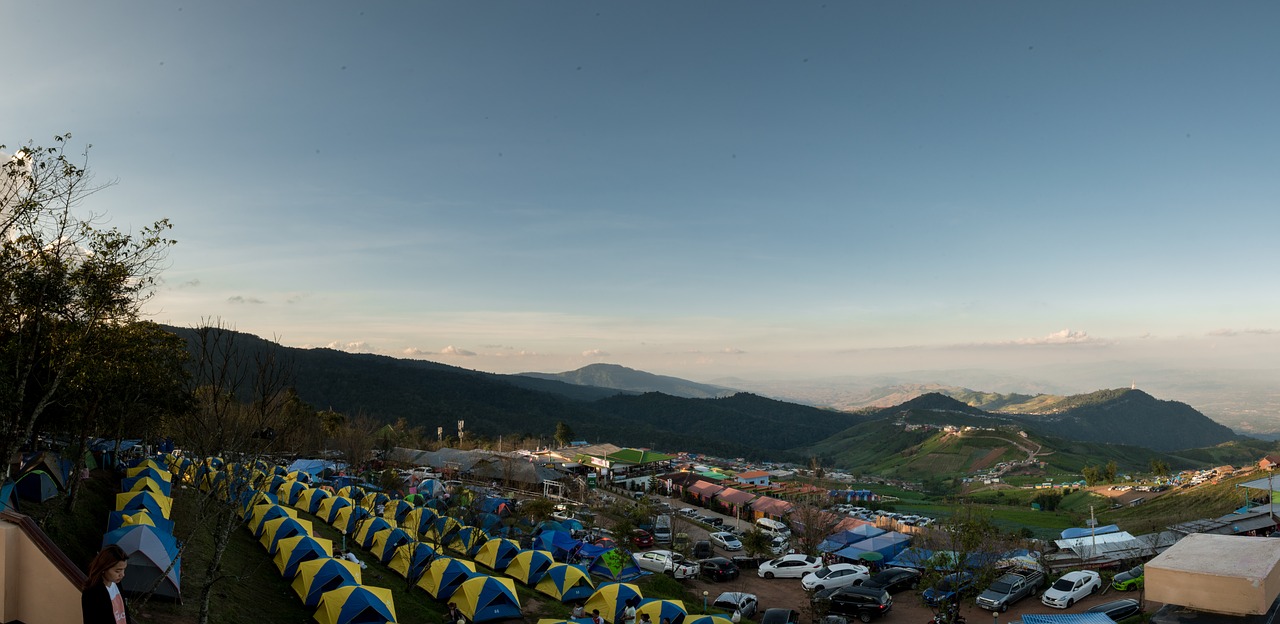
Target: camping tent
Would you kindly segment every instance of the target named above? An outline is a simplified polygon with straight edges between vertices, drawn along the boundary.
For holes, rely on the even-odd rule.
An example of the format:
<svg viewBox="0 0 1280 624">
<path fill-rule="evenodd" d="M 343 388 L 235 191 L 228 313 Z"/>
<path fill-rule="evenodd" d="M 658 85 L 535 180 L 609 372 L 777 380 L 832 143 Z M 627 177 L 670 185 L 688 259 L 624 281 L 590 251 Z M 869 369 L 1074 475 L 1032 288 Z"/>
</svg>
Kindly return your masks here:
<svg viewBox="0 0 1280 624">
<path fill-rule="evenodd" d="M 290 580 L 296 577 L 299 565 L 303 562 L 317 559 L 330 558 L 333 553 L 331 540 L 303 535 L 296 535 L 279 540 L 278 549 L 273 560 L 285 579 Z"/>
<path fill-rule="evenodd" d="M 674 600 L 643 599 L 636 611 L 638 617 L 642 614 L 648 614 L 652 622 L 662 622 L 669 619 L 670 624 L 683 624 L 688 611 L 682 601 Z"/>
<path fill-rule="evenodd" d="M 400 546 L 395 549 L 395 553 L 388 565 L 393 570 L 400 574 L 411 582 L 417 581 L 426 567 L 437 555 L 435 549 L 423 542 L 412 542 Z"/>
<path fill-rule="evenodd" d="M 630 553 L 618 548 L 611 548 L 593 557 L 587 568 L 589 573 L 611 581 L 628 581 L 639 577 L 645 573 L 638 567 Z"/>
<path fill-rule="evenodd" d="M 298 566 L 298 573 L 291 586 L 306 606 L 317 607 L 323 593 L 347 585 L 359 585 L 362 579 L 359 565 L 345 560 L 330 558 L 322 558 L 301 562 Z"/>
<path fill-rule="evenodd" d="M 398 547 L 407 544 L 415 542 L 405 530 L 398 528 L 376 533 L 370 550 L 384 565 L 389 563 L 393 558 Z"/>
<path fill-rule="evenodd" d="M 414 510 L 414 506 L 402 499 L 397 499 L 386 504 L 382 516 L 387 521 L 397 525 L 402 521 L 407 514 Z"/>
<path fill-rule="evenodd" d="M 474 564 L 468 561 L 439 556 L 430 563 L 416 584 L 437 600 L 448 600 L 460 585 L 465 581 L 475 575 Z"/>
<path fill-rule="evenodd" d="M 126 526 L 144 524 L 157 527 L 160 531 L 172 534 L 174 526 L 173 520 L 153 516 L 145 510 L 136 511 L 111 511 L 108 515 L 107 531 L 109 532 Z"/>
<path fill-rule="evenodd" d="M 318 509 L 323 501 L 331 496 L 329 492 L 320 488 L 310 488 L 302 492 L 298 497 L 294 505 L 296 508 L 301 509 L 313 514 L 318 515 Z"/>
<path fill-rule="evenodd" d="M 279 548 L 279 543 L 282 539 L 295 536 L 310 536 L 313 530 L 312 524 L 309 520 L 293 518 L 285 516 L 266 521 L 263 525 L 260 541 L 270 554 L 275 554 Z"/>
<path fill-rule="evenodd" d="M 353 501 L 348 498 L 340 496 L 334 496 L 322 500 L 315 514 L 329 524 L 333 524 L 338 512 L 343 508 L 353 506 Z"/>
<path fill-rule="evenodd" d="M 595 587 L 586 570 L 581 566 L 562 563 L 556 563 L 551 566 L 535 586 L 535 590 L 564 602 L 569 602 L 588 599 L 594 592 Z"/>
<path fill-rule="evenodd" d="M 371 548 L 374 542 L 376 535 L 380 532 L 390 531 L 392 527 L 387 521 L 379 517 L 369 517 L 358 520 L 354 520 L 347 525 L 347 530 L 349 534 L 355 528 L 354 540 L 363 548 L 367 550 Z"/>
<path fill-rule="evenodd" d="M 15 491 L 19 498 L 37 503 L 46 501 L 55 497 L 58 493 L 57 485 L 51 476 L 44 470 L 33 470 L 19 477 L 16 482 Z"/>
<path fill-rule="evenodd" d="M 346 624 L 372 622 L 396 622 L 392 591 L 381 587 L 358 585 L 348 585 L 323 593 L 314 618 L 320 624 Z"/>
<path fill-rule="evenodd" d="M 16 484 L 11 481 L 0 484 L 0 511 L 18 511 L 18 500 L 16 490 Z"/>
<path fill-rule="evenodd" d="M 480 528 L 472 526 L 463 526 L 453 534 L 448 543 L 448 547 L 453 550 L 468 557 L 473 557 L 488 538 Z"/>
<path fill-rule="evenodd" d="M 511 561 L 521 549 L 519 543 L 510 539 L 491 539 L 483 544 L 475 556 L 475 561 L 497 571 L 505 570 Z"/>
<path fill-rule="evenodd" d="M 181 597 L 180 561 L 177 557 L 179 546 L 173 535 L 148 525 L 134 525 L 123 527 L 104 535 L 102 547 L 112 544 L 120 546 L 128 556 L 128 573 L 120 583 L 120 590 L 133 593 L 144 593 L 156 585 L 156 595 L 177 600 Z"/>
<path fill-rule="evenodd" d="M 515 555 L 505 570 L 505 574 L 530 586 L 536 585 L 546 571 L 555 561 L 550 552 L 541 550 L 523 550 Z"/>
<path fill-rule="evenodd" d="M 626 603 L 633 599 L 643 599 L 643 596 L 637 586 L 626 583 L 606 583 L 599 586 L 586 602 L 584 608 L 588 613 L 598 609 L 606 622 L 622 622 L 621 616 L 626 607 Z"/>
<path fill-rule="evenodd" d="M 292 509 L 278 505 L 271 504 L 255 505 L 246 522 L 251 532 L 257 537 L 261 537 L 264 528 L 264 524 L 269 520 L 286 517 L 297 518 L 297 512 Z"/>
<path fill-rule="evenodd" d="M 420 507 L 412 510 L 401 519 L 400 526 L 408 531 L 418 539 L 422 540 L 427 532 L 430 531 L 438 517 L 434 511 L 428 508 Z"/>
<path fill-rule="evenodd" d="M 462 583 L 452 597 L 461 612 L 472 622 L 477 623 L 495 620 L 521 618 L 520 606 L 515 585 L 511 579 L 480 575 L 468 579 Z"/>
</svg>

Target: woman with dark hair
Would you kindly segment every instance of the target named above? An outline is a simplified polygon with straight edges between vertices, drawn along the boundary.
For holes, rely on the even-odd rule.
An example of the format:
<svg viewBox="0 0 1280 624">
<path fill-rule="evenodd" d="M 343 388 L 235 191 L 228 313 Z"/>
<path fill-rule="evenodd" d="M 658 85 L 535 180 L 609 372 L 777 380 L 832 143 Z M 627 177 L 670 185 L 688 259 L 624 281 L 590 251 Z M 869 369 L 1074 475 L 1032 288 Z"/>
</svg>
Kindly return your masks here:
<svg viewBox="0 0 1280 624">
<path fill-rule="evenodd" d="M 87 580 L 82 595 L 82 612 L 84 624 L 132 624 L 133 620 L 128 616 L 123 596 L 116 585 L 124 579 L 128 558 L 127 554 L 117 545 L 112 544 L 104 548 L 90 563 Z"/>
</svg>

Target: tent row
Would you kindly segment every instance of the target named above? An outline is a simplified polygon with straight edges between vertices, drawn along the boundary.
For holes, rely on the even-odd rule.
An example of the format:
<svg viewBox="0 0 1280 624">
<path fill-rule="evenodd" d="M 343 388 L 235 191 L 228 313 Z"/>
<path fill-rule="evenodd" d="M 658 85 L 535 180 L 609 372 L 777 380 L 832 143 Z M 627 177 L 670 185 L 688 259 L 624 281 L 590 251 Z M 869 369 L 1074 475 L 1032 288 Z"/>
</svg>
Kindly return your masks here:
<svg viewBox="0 0 1280 624">
<path fill-rule="evenodd" d="M 121 583 L 121 590 L 133 593 L 145 593 L 155 587 L 155 595 L 181 601 L 181 563 L 179 555 L 180 546 L 173 534 L 171 490 L 173 476 L 167 465 L 151 458 L 135 460 L 127 466 L 121 484 L 121 492 L 116 495 L 116 509 L 109 512 L 102 547 L 113 544 L 121 547 L 129 558 L 129 572 Z"/>
</svg>

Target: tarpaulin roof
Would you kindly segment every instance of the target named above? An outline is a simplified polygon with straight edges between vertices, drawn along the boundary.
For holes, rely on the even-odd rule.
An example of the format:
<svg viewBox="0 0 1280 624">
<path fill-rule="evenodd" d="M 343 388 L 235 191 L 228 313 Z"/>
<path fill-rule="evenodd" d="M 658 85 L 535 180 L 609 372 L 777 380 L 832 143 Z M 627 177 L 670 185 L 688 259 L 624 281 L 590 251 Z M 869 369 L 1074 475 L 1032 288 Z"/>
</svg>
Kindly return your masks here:
<svg viewBox="0 0 1280 624">
<path fill-rule="evenodd" d="M 1120 530 L 1117 525 L 1107 525 L 1094 528 L 1085 527 L 1081 528 L 1074 527 L 1065 529 L 1061 532 L 1061 539 L 1074 539 L 1119 532 Z"/>
<path fill-rule="evenodd" d="M 1115 624 L 1105 613 L 1096 613 L 1084 612 L 1082 613 L 1044 614 L 1030 614 L 1022 616 L 1022 624 Z"/>
</svg>

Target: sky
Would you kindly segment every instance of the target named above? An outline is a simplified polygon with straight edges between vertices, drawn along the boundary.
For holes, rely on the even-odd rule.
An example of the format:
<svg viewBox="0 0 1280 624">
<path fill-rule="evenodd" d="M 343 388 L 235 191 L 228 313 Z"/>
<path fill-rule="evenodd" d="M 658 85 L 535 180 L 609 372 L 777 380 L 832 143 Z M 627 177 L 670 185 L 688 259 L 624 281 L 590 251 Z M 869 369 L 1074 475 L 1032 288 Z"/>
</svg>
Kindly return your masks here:
<svg viewBox="0 0 1280 624">
<path fill-rule="evenodd" d="M 55 134 L 70 132 L 99 180 L 115 182 L 85 205 L 125 230 L 168 217 L 177 241 L 146 311 L 151 320 L 184 327 L 215 321 L 286 344 L 418 358 L 492 372 L 563 371 L 602 361 L 702 381 L 728 377 L 791 378 L 964 368 L 1010 370 L 1123 362 L 1172 367 L 1274 369 L 1280 355 L 1280 115 L 1280 5 L 1273 2 L 576 2 L 0 2 L 8 60 L 0 80 L 0 145 L 48 144 Z"/>
</svg>

